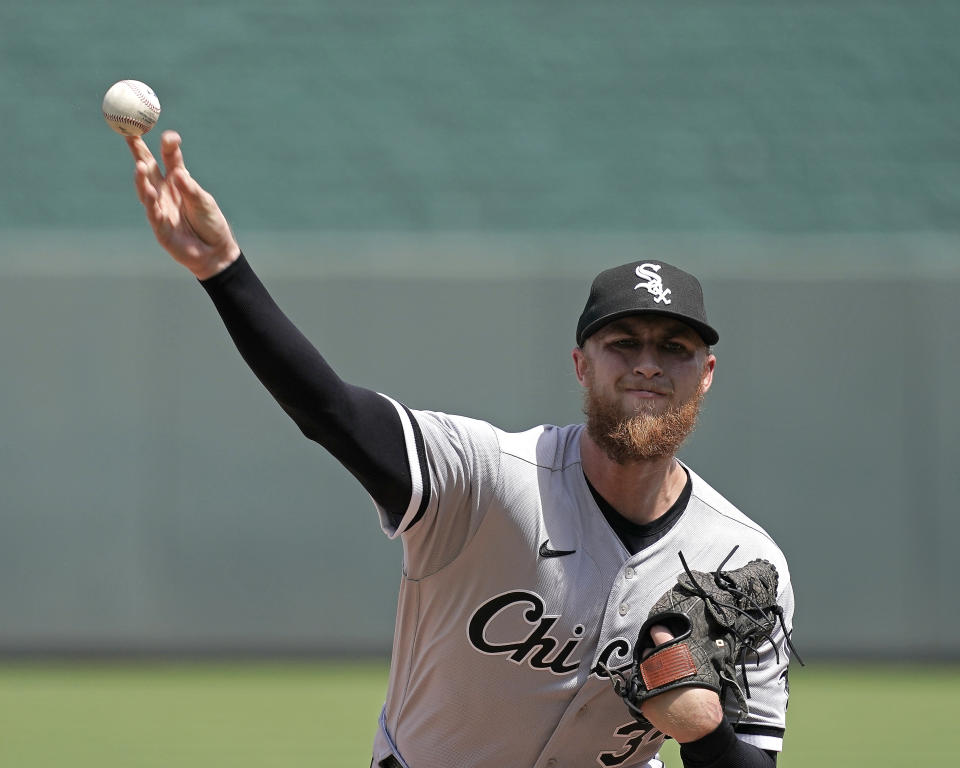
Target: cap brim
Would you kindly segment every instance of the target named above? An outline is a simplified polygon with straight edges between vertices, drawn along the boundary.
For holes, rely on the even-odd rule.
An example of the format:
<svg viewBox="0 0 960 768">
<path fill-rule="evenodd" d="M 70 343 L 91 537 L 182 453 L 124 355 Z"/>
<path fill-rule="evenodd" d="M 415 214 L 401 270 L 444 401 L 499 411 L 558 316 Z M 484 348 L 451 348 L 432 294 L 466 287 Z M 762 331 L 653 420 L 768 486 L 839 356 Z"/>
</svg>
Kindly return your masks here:
<svg viewBox="0 0 960 768">
<path fill-rule="evenodd" d="M 608 314 L 595 320 L 583 329 L 581 337 L 578 341 L 580 347 L 589 337 L 603 326 L 619 318 L 634 315 L 650 314 L 674 318 L 693 328 L 708 346 L 716 344 L 719 339 L 719 335 L 715 329 L 705 323 L 692 319 L 685 315 L 662 310 L 642 309 L 643 310 L 632 309 Z"/>
</svg>

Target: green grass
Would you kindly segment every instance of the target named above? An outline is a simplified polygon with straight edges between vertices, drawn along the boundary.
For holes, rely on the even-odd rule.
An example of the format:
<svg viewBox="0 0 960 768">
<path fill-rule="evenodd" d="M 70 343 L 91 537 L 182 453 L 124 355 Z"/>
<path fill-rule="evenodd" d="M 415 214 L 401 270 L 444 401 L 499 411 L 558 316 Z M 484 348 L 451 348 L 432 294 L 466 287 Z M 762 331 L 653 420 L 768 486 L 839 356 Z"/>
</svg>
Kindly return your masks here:
<svg viewBox="0 0 960 768">
<path fill-rule="evenodd" d="M 953 740 L 952 729 L 960 712 L 960 665 L 939 666 L 848 663 L 813 663 L 805 668 L 791 668 L 791 697 L 784 749 L 777 768 L 902 768 L 906 766 L 954 766 L 960 764 L 960 748 Z M 671 768 L 682 767 L 675 744 L 670 742 L 663 756 Z"/>
<path fill-rule="evenodd" d="M 122 663 L 0 664 L 0 765 L 4 768 L 126 768 L 299 767 L 366 766 L 386 683 L 386 667 L 380 663 Z M 960 749 L 953 742 L 952 726 L 960 709 L 960 666 L 907 666 L 817 663 L 793 673 L 788 735 L 779 768 L 815 767 L 880 768 L 908 765 L 957 765 Z M 670 767 L 681 768 L 673 743 L 663 753 Z"/>
<path fill-rule="evenodd" d="M 7 768 L 206 768 L 368 766 L 376 724 L 386 689 L 386 666 L 381 663 L 292 663 L 154 664 L 110 663 L 102 664 L 0 665 L 0 766 Z"/>
</svg>

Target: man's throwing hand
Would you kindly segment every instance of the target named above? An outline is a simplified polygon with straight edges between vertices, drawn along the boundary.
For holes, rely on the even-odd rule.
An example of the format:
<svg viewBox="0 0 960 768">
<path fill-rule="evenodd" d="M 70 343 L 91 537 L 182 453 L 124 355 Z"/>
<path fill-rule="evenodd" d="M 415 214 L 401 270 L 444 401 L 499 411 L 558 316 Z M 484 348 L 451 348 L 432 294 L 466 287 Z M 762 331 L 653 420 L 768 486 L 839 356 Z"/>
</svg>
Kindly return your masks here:
<svg viewBox="0 0 960 768">
<path fill-rule="evenodd" d="M 141 137 L 128 137 L 127 142 L 135 161 L 135 183 L 136 191 L 157 240 L 177 262 L 185 266 L 201 281 L 220 272 L 239 257 L 240 249 L 221 210 L 213 197 L 194 180 L 186 169 L 181 148 L 181 137 L 174 131 L 164 131 L 161 140 L 161 154 L 166 174 L 162 172 L 155 158 Z"/>
</svg>

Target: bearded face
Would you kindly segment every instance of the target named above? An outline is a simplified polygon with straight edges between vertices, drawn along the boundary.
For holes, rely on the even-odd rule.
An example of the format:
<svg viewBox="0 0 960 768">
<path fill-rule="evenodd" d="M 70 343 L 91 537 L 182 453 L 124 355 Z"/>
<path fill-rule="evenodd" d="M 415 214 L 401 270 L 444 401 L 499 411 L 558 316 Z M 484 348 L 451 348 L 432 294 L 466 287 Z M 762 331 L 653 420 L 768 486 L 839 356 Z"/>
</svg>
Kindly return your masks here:
<svg viewBox="0 0 960 768">
<path fill-rule="evenodd" d="M 624 464 L 674 455 L 695 426 L 705 393 L 702 385 L 685 401 L 673 403 L 665 410 L 658 412 L 652 407 L 638 404 L 628 408 L 619 400 L 596 385 L 592 371 L 588 369 L 585 377 L 584 410 L 588 434 L 613 462 Z"/>
</svg>

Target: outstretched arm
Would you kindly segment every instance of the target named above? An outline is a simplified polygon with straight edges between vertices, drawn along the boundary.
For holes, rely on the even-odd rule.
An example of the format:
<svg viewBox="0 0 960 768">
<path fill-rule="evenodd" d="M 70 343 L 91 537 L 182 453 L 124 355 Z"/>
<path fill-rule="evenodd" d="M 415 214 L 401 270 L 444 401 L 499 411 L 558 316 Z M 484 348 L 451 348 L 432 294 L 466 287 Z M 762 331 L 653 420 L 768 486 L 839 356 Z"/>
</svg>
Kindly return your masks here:
<svg viewBox="0 0 960 768">
<path fill-rule="evenodd" d="M 165 174 L 142 138 L 127 139 L 135 160 L 135 187 L 158 243 L 203 283 L 246 363 L 306 436 L 327 448 L 360 482 L 397 525 L 411 502 L 412 485 L 403 430 L 395 405 L 377 393 L 342 381 L 315 348 L 281 311 L 245 260 L 217 201 L 192 178 L 184 165 L 180 135 L 169 130 L 162 135 L 161 150 Z"/>
<path fill-rule="evenodd" d="M 263 384 L 306 436 L 322 445 L 354 475 L 397 526 L 407 510 L 413 490 L 402 424 L 394 405 L 380 394 L 343 381 L 315 348 L 278 307 L 243 256 L 225 270 L 201 283 L 213 301 L 241 355 Z"/>
</svg>

